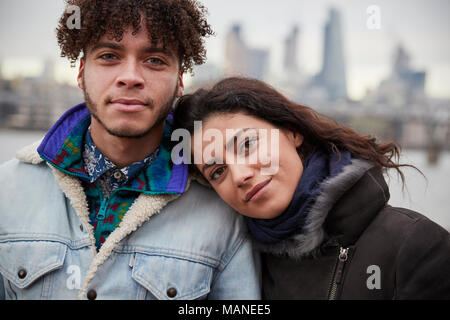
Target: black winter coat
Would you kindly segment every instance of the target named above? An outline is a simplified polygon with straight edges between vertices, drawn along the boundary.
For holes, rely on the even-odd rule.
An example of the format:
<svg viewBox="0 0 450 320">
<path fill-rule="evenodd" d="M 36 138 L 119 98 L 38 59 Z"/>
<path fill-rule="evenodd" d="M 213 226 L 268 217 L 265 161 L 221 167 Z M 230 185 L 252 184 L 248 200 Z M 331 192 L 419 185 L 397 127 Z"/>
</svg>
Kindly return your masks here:
<svg viewBox="0 0 450 320">
<path fill-rule="evenodd" d="M 294 236 L 275 245 L 262 246 L 263 294 L 264 299 L 450 299 L 450 236 L 447 231 L 421 214 L 402 208 L 394 208 L 388 205 L 389 191 L 380 168 L 364 160 L 353 159 L 351 164 L 345 167 L 339 175 L 322 182 L 323 191 L 312 208 L 307 222 L 304 227 L 304 233 Z"/>
</svg>

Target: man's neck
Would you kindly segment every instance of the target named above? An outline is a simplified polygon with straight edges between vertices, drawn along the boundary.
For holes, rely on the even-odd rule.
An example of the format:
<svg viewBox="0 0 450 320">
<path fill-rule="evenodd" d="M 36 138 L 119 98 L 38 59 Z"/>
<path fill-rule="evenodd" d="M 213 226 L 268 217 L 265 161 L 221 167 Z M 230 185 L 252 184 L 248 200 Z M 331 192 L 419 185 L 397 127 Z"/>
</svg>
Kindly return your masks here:
<svg viewBox="0 0 450 320">
<path fill-rule="evenodd" d="M 144 136 L 139 138 L 123 138 L 111 135 L 98 123 L 91 123 L 91 136 L 96 146 L 100 152 L 120 168 L 126 167 L 133 163 L 141 161 L 155 150 L 160 144 L 163 136 L 164 122 L 163 123 L 152 128 L 150 132 Z"/>
</svg>

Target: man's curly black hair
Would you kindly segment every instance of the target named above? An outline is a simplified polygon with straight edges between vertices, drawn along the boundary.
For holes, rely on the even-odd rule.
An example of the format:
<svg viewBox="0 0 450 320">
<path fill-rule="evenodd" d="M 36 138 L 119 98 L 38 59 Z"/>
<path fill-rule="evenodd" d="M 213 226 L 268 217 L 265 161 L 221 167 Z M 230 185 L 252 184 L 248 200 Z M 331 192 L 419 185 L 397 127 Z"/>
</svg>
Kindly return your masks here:
<svg viewBox="0 0 450 320">
<path fill-rule="evenodd" d="M 147 27 L 152 45 L 161 44 L 165 47 L 177 50 L 182 70 L 192 72 L 193 65 L 205 63 L 206 57 L 206 51 L 204 45 L 204 37 L 214 34 L 206 19 L 207 11 L 197 0 L 67 0 L 67 6 L 79 6 L 81 15 L 81 29 L 70 29 L 67 23 L 73 12 L 66 10 L 62 15 L 56 30 L 58 43 L 61 49 L 61 56 L 69 59 L 73 66 L 82 52 L 84 53 L 88 46 L 97 42 L 104 34 L 117 41 L 121 41 L 124 33 L 128 27 L 133 27 L 133 35 L 139 31 L 141 22 Z M 140 21 L 143 16 L 144 21 Z"/>
</svg>

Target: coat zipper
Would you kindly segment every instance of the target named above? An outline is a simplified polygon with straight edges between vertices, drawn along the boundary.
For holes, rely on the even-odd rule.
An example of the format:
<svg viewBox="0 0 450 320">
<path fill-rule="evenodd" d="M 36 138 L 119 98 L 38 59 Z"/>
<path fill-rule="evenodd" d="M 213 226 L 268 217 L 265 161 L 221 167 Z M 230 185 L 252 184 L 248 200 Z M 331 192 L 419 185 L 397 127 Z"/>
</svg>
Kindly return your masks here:
<svg viewBox="0 0 450 320">
<path fill-rule="evenodd" d="M 98 221 L 102 221 L 105 217 L 105 215 L 107 208 L 108 202 L 108 198 L 103 198 L 101 205 L 101 206 L 97 215 L 97 219 Z"/>
<path fill-rule="evenodd" d="M 336 298 L 337 290 L 338 286 L 341 282 L 345 265 L 348 258 L 348 254 L 349 248 L 345 248 L 341 247 L 339 249 L 339 253 L 338 257 L 337 266 L 335 269 L 332 279 L 328 296 L 329 301 L 330 300 L 335 300 Z"/>
</svg>

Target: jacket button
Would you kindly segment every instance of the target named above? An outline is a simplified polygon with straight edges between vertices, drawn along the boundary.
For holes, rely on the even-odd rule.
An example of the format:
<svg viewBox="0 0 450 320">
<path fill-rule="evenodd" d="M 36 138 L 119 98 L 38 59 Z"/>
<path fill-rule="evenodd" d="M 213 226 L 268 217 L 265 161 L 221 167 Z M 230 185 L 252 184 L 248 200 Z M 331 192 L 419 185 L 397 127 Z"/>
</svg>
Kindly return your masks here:
<svg viewBox="0 0 450 320">
<path fill-rule="evenodd" d="M 113 174 L 114 178 L 119 181 L 122 180 L 123 180 L 124 176 L 124 175 L 120 170 L 116 170 Z"/>
<path fill-rule="evenodd" d="M 20 269 L 18 272 L 18 276 L 20 279 L 24 279 L 27 275 L 27 271 L 24 269 Z"/>
<path fill-rule="evenodd" d="M 95 300 L 97 296 L 97 294 L 95 290 L 92 289 L 88 291 L 87 294 L 87 298 L 90 300 Z"/>
<path fill-rule="evenodd" d="M 81 223 L 79 227 L 81 232 L 84 232 L 84 229 L 82 224 Z"/>
<path fill-rule="evenodd" d="M 174 288 L 172 287 L 168 289 L 167 292 L 167 296 L 170 298 L 174 298 L 177 294 L 177 290 Z"/>
</svg>

